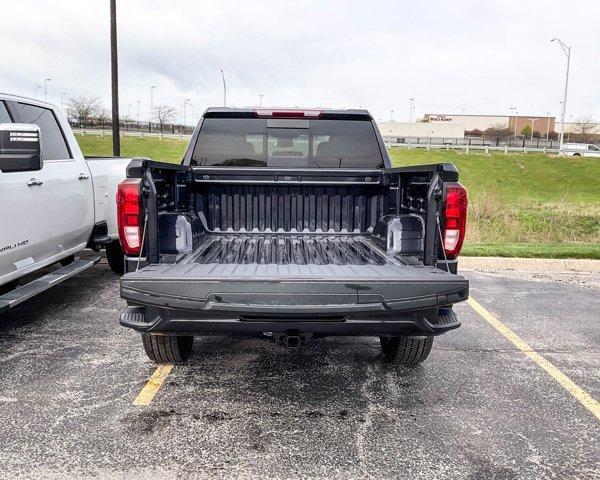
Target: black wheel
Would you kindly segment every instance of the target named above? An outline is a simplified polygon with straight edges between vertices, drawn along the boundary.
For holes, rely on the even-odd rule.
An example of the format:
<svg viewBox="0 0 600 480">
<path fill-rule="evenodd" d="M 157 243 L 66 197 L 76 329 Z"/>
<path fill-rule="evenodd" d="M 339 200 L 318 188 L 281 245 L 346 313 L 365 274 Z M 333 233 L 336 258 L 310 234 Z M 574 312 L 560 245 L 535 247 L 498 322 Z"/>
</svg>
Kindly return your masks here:
<svg viewBox="0 0 600 480">
<path fill-rule="evenodd" d="M 75 259 L 74 255 L 71 255 L 59 261 L 60 265 L 64 267 L 73 263 Z"/>
<path fill-rule="evenodd" d="M 192 351 L 194 336 L 188 336 L 152 335 L 143 332 L 142 338 L 144 349 L 148 357 L 156 363 L 179 363 L 187 361 Z"/>
<path fill-rule="evenodd" d="M 380 337 L 380 342 L 385 362 L 411 366 L 417 365 L 424 361 L 428 356 L 431 350 L 433 342 L 433 337 L 416 337 L 405 336 L 401 337 Z"/>
<path fill-rule="evenodd" d="M 113 272 L 119 275 L 124 274 L 125 268 L 125 262 L 124 253 L 121 248 L 119 241 L 113 241 L 106 246 L 106 253 L 107 259 L 109 266 Z"/>
<path fill-rule="evenodd" d="M 572 155 L 575 156 L 579 157 L 582 155 L 580 153 L 576 153 Z"/>
</svg>

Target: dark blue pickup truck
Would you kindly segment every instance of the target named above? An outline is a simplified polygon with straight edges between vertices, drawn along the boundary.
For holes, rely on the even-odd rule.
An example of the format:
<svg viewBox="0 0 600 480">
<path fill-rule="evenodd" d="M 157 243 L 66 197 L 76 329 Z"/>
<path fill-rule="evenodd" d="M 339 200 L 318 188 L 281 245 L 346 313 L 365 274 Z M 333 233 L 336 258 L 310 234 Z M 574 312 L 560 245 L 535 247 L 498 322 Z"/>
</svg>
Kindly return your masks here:
<svg viewBox="0 0 600 480">
<path fill-rule="evenodd" d="M 301 347 L 311 338 L 330 335 L 379 336 L 385 361 L 414 366 L 427 358 L 435 336 L 461 325 L 451 306 L 468 298 L 468 281 L 457 273 L 457 258 L 465 235 L 467 196 L 452 163 L 394 168 L 373 118 L 365 110 L 300 110 L 211 108 L 205 112 L 191 139 L 181 165 L 170 165 L 141 159 L 132 161 L 117 194 L 120 238 L 126 257 L 127 272 L 121 279 L 121 295 L 129 304 L 119 317 L 122 325 L 140 331 L 147 355 L 156 362 L 184 362 L 191 353 L 194 336 L 218 333 L 254 334 L 264 333 L 283 346 Z"/>
</svg>

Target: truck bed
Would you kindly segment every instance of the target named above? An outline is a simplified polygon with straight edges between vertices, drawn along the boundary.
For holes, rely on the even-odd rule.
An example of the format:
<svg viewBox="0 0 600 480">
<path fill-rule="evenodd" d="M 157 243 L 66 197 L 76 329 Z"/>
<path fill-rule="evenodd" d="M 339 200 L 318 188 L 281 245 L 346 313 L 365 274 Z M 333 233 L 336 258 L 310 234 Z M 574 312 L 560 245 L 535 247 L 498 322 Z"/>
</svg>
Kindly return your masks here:
<svg viewBox="0 0 600 480">
<path fill-rule="evenodd" d="M 226 234 L 222 235 L 208 235 L 206 239 L 193 255 L 191 262 L 203 264 L 227 264 L 246 265 L 250 264 L 263 265 L 269 264 L 284 265 L 383 265 L 387 262 L 385 257 L 373 243 L 368 240 L 368 236 L 358 235 L 266 234 Z"/>
<path fill-rule="evenodd" d="M 440 307 L 467 297 L 468 285 L 465 279 L 430 266 L 410 265 L 400 258 L 386 255 L 370 235 L 356 234 L 236 234 L 207 234 L 197 248 L 176 264 L 154 264 L 122 277 L 121 295 L 130 302 L 166 308 L 238 312 L 246 314 L 327 314 L 338 311 L 372 311 L 405 310 Z"/>
</svg>

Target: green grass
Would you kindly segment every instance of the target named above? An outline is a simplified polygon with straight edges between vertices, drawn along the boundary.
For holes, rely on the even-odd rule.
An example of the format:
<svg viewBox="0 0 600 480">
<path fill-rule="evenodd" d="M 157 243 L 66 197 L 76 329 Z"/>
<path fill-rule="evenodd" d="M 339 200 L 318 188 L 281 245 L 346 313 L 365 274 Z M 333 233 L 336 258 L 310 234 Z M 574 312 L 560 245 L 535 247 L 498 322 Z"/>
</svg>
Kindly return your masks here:
<svg viewBox="0 0 600 480">
<path fill-rule="evenodd" d="M 462 255 L 469 256 L 491 256 L 510 257 L 533 258 L 569 258 L 600 259 L 600 244 L 585 244 L 581 243 L 577 244 L 561 243 L 537 243 L 533 244 L 529 243 L 516 244 L 512 243 L 486 244 L 468 243 L 463 246 Z"/>
<path fill-rule="evenodd" d="M 527 257 L 566 258 L 600 258 L 600 160 L 592 158 L 547 156 L 540 154 L 468 154 L 446 150 L 417 150 L 391 149 L 391 155 L 396 166 L 429 163 L 452 162 L 458 168 L 460 181 L 466 186 L 469 193 L 469 218 L 467 236 L 463 253 L 467 255 L 489 255 Z"/>
<path fill-rule="evenodd" d="M 489 154 L 466 154 L 448 150 L 424 150 L 392 148 L 390 152 L 395 165 L 414 165 L 428 163 L 454 163 L 459 170 L 460 180 L 468 189 L 471 195 L 477 195 L 492 188 L 497 192 L 503 201 L 509 204 L 522 204 L 526 202 L 559 202 L 582 203 L 589 202 L 600 204 L 600 159 L 588 157 L 570 157 L 546 156 L 542 154 L 521 154 L 515 153 L 507 155 L 497 152 Z"/>
<path fill-rule="evenodd" d="M 454 163 L 458 168 L 461 182 L 467 187 L 469 194 L 469 224 L 463 254 L 477 256 L 502 256 L 564 258 L 600 258 L 600 159 L 575 157 L 564 158 L 534 154 L 472 153 L 468 155 L 450 150 L 401 149 L 393 148 L 390 153 L 396 166 L 435 163 Z M 188 141 L 169 138 L 143 137 L 125 137 L 122 141 L 122 155 L 148 157 L 156 160 L 179 163 Z M 85 155 L 112 155 L 111 136 L 78 135 L 77 139 Z"/>
<path fill-rule="evenodd" d="M 170 137 L 163 137 L 161 141 L 156 137 L 144 137 L 144 138 L 125 136 L 121 142 L 121 156 L 128 157 L 148 157 L 153 160 L 162 161 L 173 163 L 179 163 L 181 160 L 188 142 L 186 138 L 179 139 Z M 87 156 L 112 156 L 112 136 L 106 136 L 102 137 L 94 134 L 82 135 L 78 134 L 76 137 L 82 151 Z"/>
</svg>

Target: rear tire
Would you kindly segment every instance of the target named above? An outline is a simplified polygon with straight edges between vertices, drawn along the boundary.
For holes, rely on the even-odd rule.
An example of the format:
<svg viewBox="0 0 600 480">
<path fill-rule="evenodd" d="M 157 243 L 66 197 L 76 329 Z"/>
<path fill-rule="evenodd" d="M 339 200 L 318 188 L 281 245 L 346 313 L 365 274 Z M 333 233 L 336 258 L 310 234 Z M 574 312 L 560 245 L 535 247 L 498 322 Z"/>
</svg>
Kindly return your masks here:
<svg viewBox="0 0 600 480">
<path fill-rule="evenodd" d="M 120 245 L 119 241 L 114 241 L 106 245 L 106 255 L 109 266 L 113 272 L 119 275 L 123 275 L 125 270 L 125 262 L 124 253 Z"/>
<path fill-rule="evenodd" d="M 179 363 L 187 361 L 192 351 L 194 336 L 188 336 L 153 335 L 146 333 L 142 333 L 142 341 L 145 352 L 150 359 L 156 363 Z"/>
<path fill-rule="evenodd" d="M 399 337 L 380 337 L 380 343 L 385 363 L 395 363 L 400 365 L 413 366 L 417 365 L 424 361 L 428 356 L 431 350 L 433 343 L 433 336 L 423 338 L 404 336 Z"/>
</svg>

